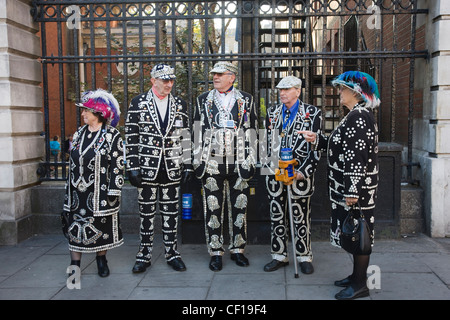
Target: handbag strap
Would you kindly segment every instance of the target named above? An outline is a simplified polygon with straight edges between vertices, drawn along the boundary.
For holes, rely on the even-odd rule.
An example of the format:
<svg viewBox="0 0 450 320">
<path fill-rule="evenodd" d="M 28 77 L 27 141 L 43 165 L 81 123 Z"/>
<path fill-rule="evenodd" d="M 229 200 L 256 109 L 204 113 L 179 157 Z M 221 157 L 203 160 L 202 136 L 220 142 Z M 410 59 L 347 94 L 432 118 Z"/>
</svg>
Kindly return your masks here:
<svg viewBox="0 0 450 320">
<path fill-rule="evenodd" d="M 363 218 L 362 219 L 366 218 L 364 216 L 364 214 L 361 208 L 359 201 L 357 201 L 357 203 L 353 205 L 352 206 L 352 211 L 358 211 L 359 215 L 359 217 Z"/>
</svg>

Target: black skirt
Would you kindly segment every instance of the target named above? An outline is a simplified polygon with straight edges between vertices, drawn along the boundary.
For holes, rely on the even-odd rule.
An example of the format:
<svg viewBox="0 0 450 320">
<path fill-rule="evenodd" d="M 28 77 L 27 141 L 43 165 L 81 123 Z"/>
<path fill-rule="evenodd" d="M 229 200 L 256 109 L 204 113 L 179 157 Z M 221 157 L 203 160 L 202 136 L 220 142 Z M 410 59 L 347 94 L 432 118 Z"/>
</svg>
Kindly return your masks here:
<svg viewBox="0 0 450 320">
<path fill-rule="evenodd" d="M 69 250 L 79 252 L 95 252 L 112 249 L 123 244 L 123 240 L 119 218 L 120 197 L 109 197 L 105 200 L 95 199 L 94 195 L 95 182 L 94 184 L 95 175 L 100 173 L 95 171 L 95 152 L 94 148 L 89 148 L 95 138 L 96 134 L 88 134 L 90 133 L 87 129 L 84 133 L 82 149 L 86 150 L 82 156 L 79 150 L 75 149 L 71 151 L 71 170 L 79 170 L 82 165 L 83 181 L 74 187 L 70 174 L 69 176 L 70 190 L 72 199 L 70 208 L 68 233 L 69 239 Z M 105 215 L 94 215 L 94 201 L 109 201 L 112 206 L 117 208 L 116 212 Z"/>
</svg>

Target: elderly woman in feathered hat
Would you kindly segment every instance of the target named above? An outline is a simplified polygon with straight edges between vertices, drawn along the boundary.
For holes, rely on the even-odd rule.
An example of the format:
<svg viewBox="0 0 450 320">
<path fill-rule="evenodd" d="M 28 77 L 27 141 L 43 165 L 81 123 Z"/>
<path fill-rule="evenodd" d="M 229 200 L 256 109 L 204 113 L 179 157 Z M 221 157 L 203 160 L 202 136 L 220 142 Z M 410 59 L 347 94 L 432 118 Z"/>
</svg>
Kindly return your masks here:
<svg viewBox="0 0 450 320">
<path fill-rule="evenodd" d="M 370 228 L 371 241 L 373 246 L 373 226 L 374 218 L 373 214 L 376 202 L 378 179 L 378 132 L 377 123 L 372 111 L 380 104 L 378 88 L 376 82 L 369 74 L 357 71 L 348 71 L 335 78 L 331 83 L 335 86 L 339 86 L 340 103 L 350 110 L 341 121 L 330 136 L 318 135 L 309 131 L 302 131 L 307 141 L 315 143 L 317 149 L 327 150 L 328 160 L 328 175 L 330 200 L 332 204 L 331 225 L 331 244 L 341 247 L 340 235 L 343 223 L 351 208 L 358 203 Z M 363 255 L 353 253 L 353 272 L 349 277 L 334 282 L 336 286 L 344 287 L 344 289 L 336 294 L 336 299 L 352 299 L 369 296 L 369 290 L 366 285 L 367 269 L 371 253 Z"/>
<path fill-rule="evenodd" d="M 63 231 L 68 239 L 71 258 L 71 264 L 79 267 L 82 253 L 96 253 L 96 258 L 99 276 L 106 277 L 109 273 L 106 257 L 107 250 L 120 246 L 123 242 L 122 234 L 119 223 L 119 214 L 121 190 L 124 183 L 123 170 L 123 144 L 120 132 L 114 127 L 118 124 L 120 117 L 119 104 L 112 94 L 102 89 L 84 92 L 80 103 L 75 104 L 80 108 L 85 125 L 76 131 L 73 137 L 73 146 L 70 152 L 69 167 L 69 174 L 66 186 L 65 202 L 63 212 Z"/>
</svg>

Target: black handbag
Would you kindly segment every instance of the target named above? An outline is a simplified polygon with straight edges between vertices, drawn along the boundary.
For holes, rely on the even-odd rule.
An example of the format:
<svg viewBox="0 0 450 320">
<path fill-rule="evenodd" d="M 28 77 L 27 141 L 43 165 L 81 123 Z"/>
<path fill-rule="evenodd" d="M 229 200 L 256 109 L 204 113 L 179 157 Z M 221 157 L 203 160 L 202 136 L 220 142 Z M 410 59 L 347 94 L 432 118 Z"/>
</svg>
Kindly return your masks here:
<svg viewBox="0 0 450 320">
<path fill-rule="evenodd" d="M 68 240 L 69 238 L 68 232 L 69 224 L 69 217 L 68 219 L 69 212 L 63 211 L 62 210 L 61 215 L 62 231 L 64 235 Z"/>
<path fill-rule="evenodd" d="M 372 250 L 371 233 L 368 223 L 365 219 L 359 203 L 357 209 L 354 205 L 349 212 L 343 223 L 341 230 L 340 238 L 341 246 L 344 250 L 352 254 L 359 255 L 367 255 L 371 254 Z"/>
</svg>

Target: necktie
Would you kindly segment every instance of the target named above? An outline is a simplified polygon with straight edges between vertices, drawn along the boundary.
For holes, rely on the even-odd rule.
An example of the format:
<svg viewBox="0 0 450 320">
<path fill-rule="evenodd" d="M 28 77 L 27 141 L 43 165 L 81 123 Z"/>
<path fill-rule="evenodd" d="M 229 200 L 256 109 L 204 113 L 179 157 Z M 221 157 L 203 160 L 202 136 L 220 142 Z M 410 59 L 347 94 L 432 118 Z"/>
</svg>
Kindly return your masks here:
<svg viewBox="0 0 450 320">
<path fill-rule="evenodd" d="M 282 138 L 285 137 L 286 133 L 285 134 L 287 125 L 288 124 L 288 120 L 290 116 L 290 112 L 287 108 L 284 113 L 285 113 L 284 116 L 282 126 L 282 131 L 281 136 Z"/>
<path fill-rule="evenodd" d="M 290 113 L 289 109 L 286 109 L 285 111 L 285 115 L 283 121 L 283 130 L 287 127 L 289 118 L 290 117 Z"/>
</svg>

